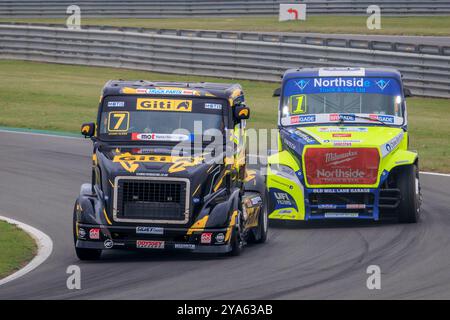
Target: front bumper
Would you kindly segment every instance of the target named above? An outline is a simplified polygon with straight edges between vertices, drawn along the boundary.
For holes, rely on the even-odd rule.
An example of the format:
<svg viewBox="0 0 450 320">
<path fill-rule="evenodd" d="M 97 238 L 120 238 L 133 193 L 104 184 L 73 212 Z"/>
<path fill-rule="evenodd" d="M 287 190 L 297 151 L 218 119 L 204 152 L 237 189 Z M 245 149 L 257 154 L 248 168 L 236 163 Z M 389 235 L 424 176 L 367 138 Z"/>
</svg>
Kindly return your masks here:
<svg viewBox="0 0 450 320">
<path fill-rule="evenodd" d="M 276 220 L 294 220 L 299 221 L 318 220 L 353 219 L 368 220 L 372 220 L 376 221 L 380 220 L 380 212 L 387 213 L 395 211 L 398 207 L 400 203 L 400 192 L 396 189 L 368 188 L 364 187 L 360 188 L 308 188 L 304 186 L 304 180 L 301 172 L 296 172 L 293 179 L 284 175 L 277 174 L 273 173 L 268 176 L 269 206 L 270 211 L 269 218 Z M 388 175 L 387 173 L 383 173 L 380 185 L 384 182 Z"/>
<path fill-rule="evenodd" d="M 135 226 L 114 226 L 78 224 L 77 229 L 77 240 L 75 246 L 78 248 L 88 249 L 111 250 L 119 249 L 124 250 L 151 251 L 182 251 L 196 253 L 227 253 L 233 250 L 228 240 L 226 241 L 227 231 L 229 234 L 229 228 L 217 229 L 212 229 L 192 230 L 184 228 L 137 227 Z M 138 228 L 144 228 L 147 232 L 138 232 Z M 91 239 L 93 234 L 95 239 Z M 91 234 L 91 230 L 95 231 Z"/>
</svg>

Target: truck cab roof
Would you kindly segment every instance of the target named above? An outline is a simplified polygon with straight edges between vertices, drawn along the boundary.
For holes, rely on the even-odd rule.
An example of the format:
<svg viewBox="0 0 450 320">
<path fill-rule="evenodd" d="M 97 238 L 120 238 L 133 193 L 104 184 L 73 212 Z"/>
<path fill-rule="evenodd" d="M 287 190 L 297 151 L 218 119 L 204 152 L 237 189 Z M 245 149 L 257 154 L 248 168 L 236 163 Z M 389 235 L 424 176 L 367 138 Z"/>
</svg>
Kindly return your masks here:
<svg viewBox="0 0 450 320">
<path fill-rule="evenodd" d="M 135 81 L 113 80 L 109 80 L 105 85 L 102 91 L 103 96 L 131 94 L 148 95 L 180 96 L 211 97 L 221 98 L 230 101 L 230 105 L 233 105 L 244 102 L 244 94 L 241 85 L 234 83 L 219 83 L 197 82 L 175 82 L 155 81 L 139 80 Z"/>
<path fill-rule="evenodd" d="M 399 71 L 395 69 L 391 68 L 357 68 L 348 67 L 344 68 L 306 68 L 290 69 L 285 72 L 283 79 L 285 81 L 290 79 L 306 77 L 387 77 L 396 78 L 400 83 L 402 77 Z"/>
</svg>

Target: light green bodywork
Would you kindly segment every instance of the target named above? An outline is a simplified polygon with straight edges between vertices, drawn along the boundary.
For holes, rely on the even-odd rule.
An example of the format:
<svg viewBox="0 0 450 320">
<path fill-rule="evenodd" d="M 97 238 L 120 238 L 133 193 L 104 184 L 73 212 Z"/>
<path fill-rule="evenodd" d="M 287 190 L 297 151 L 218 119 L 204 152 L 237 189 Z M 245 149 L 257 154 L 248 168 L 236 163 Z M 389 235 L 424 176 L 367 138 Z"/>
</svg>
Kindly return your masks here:
<svg viewBox="0 0 450 320">
<path fill-rule="evenodd" d="M 321 144 L 305 144 L 302 153 L 303 156 L 308 148 L 337 148 L 335 142 L 346 143 L 345 148 L 378 148 L 380 156 L 380 162 L 377 182 L 372 185 L 311 185 L 305 180 L 303 184 L 298 176 L 299 172 L 303 173 L 305 168 L 304 157 L 300 157 L 287 147 L 283 147 L 279 137 L 279 152 L 269 157 L 268 164 L 267 189 L 278 189 L 288 194 L 294 199 L 296 207 L 278 209 L 268 214 L 271 219 L 294 220 L 305 220 L 305 188 L 359 188 L 372 189 L 379 188 L 380 180 L 383 172 L 391 172 L 395 167 L 414 164 L 418 161 L 418 153 L 408 150 L 408 133 L 401 128 L 385 126 L 333 126 L 319 125 L 317 126 L 300 127 L 296 129 L 316 139 Z M 357 133 L 355 128 L 361 129 Z M 392 147 L 389 151 L 388 145 Z"/>
</svg>

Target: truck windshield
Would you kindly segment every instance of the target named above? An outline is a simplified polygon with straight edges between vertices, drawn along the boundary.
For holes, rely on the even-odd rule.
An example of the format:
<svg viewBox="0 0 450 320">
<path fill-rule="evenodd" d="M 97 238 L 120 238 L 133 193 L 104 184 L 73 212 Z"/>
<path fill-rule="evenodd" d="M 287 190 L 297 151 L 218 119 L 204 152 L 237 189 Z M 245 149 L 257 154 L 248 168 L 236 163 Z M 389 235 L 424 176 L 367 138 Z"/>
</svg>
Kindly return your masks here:
<svg viewBox="0 0 450 320">
<path fill-rule="evenodd" d="M 321 78 L 307 78 L 293 79 L 286 82 L 283 93 L 283 98 L 280 108 L 281 124 L 285 126 L 313 123 L 331 123 L 335 122 L 387 124 L 394 125 L 403 125 L 403 119 L 404 101 L 401 87 L 397 80 L 393 78 L 336 77 L 338 78 L 331 78 L 319 77 Z"/>
<path fill-rule="evenodd" d="M 104 99 L 99 128 L 100 139 L 108 141 L 155 141 L 178 142 L 188 140 L 195 134 L 212 135 L 210 128 L 223 132 L 226 125 L 223 113 L 226 109 L 226 101 L 218 99 L 200 98 L 139 96 L 109 96 Z"/>
</svg>

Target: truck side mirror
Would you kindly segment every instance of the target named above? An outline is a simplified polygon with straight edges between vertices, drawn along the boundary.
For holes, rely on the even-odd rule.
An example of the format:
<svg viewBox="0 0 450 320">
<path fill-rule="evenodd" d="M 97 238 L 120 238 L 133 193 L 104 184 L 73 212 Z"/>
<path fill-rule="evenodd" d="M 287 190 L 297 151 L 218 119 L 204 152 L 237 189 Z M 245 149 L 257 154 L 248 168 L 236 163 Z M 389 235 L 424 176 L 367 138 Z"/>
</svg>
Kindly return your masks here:
<svg viewBox="0 0 450 320">
<path fill-rule="evenodd" d="M 81 129 L 81 133 L 85 138 L 89 138 L 94 136 L 95 134 L 95 123 L 86 123 L 82 125 Z"/>
<path fill-rule="evenodd" d="M 234 116 L 237 121 L 246 120 L 250 118 L 250 108 L 245 105 L 246 104 L 242 104 L 240 105 L 236 105 L 234 108 Z"/>
<path fill-rule="evenodd" d="M 281 88 L 277 88 L 277 90 L 276 88 L 273 94 L 273 97 L 280 97 L 281 95 Z"/>
<path fill-rule="evenodd" d="M 404 94 L 405 98 L 408 97 L 413 97 L 413 95 L 410 89 L 406 88 L 404 88 Z"/>
</svg>

